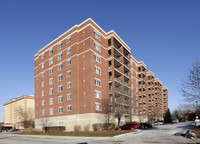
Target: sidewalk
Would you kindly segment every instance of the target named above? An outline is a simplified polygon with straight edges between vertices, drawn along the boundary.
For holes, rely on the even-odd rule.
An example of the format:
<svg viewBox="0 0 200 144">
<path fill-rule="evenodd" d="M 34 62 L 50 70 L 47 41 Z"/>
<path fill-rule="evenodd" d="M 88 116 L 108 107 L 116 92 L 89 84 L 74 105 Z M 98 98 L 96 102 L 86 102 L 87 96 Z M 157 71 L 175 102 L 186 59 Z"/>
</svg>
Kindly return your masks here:
<svg viewBox="0 0 200 144">
<path fill-rule="evenodd" d="M 77 136 L 60 136 L 44 135 L 34 135 L 18 134 L 4 133 L 1 135 L 15 136 L 19 137 L 23 137 L 38 138 L 52 139 L 56 139 L 71 140 L 76 140 L 74 139 L 79 140 L 104 140 L 111 139 L 127 135 L 134 134 L 132 133 L 136 134 L 142 130 L 138 130 L 137 132 L 132 132 L 125 134 L 118 135 L 113 137 L 93 137 Z"/>
</svg>

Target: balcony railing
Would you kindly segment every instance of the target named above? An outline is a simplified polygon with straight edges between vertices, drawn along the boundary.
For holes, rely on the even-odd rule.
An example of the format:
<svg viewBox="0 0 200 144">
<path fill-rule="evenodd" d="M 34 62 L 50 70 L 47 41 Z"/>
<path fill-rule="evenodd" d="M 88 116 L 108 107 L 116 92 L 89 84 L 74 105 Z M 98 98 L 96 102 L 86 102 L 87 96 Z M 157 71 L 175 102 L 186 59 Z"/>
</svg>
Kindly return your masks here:
<svg viewBox="0 0 200 144">
<path fill-rule="evenodd" d="M 113 68 L 122 73 L 123 73 L 123 70 L 119 67 L 117 68 Z"/>
<path fill-rule="evenodd" d="M 119 48 L 114 47 L 114 49 L 118 51 L 121 55 L 123 55 L 121 49 Z"/>
<path fill-rule="evenodd" d="M 129 56 L 128 55 L 124 55 L 124 56 L 129 62 Z"/>
</svg>

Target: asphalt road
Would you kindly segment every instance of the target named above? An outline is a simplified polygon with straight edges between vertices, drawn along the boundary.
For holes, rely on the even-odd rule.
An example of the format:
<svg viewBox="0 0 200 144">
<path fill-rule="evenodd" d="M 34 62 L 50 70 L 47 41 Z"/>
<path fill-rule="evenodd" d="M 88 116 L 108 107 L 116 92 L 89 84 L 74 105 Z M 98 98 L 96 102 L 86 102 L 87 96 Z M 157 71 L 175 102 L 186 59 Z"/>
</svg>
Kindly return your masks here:
<svg viewBox="0 0 200 144">
<path fill-rule="evenodd" d="M 89 144 L 98 144 L 102 143 L 107 144 L 149 144 L 160 143 L 169 144 L 167 143 L 174 144 L 188 144 L 197 143 L 192 140 L 181 136 L 176 136 L 173 134 L 178 133 L 183 133 L 187 131 L 187 130 L 191 128 L 191 123 L 185 123 L 173 124 L 158 126 L 154 128 L 146 130 L 141 130 L 140 132 L 136 133 L 130 133 L 125 135 L 121 135 L 116 137 L 110 138 L 98 138 L 78 137 L 64 137 L 54 136 L 56 137 L 50 136 L 24 136 L 5 134 L 0 134 L 0 144 L 72 144 L 83 143 L 85 142 Z"/>
</svg>

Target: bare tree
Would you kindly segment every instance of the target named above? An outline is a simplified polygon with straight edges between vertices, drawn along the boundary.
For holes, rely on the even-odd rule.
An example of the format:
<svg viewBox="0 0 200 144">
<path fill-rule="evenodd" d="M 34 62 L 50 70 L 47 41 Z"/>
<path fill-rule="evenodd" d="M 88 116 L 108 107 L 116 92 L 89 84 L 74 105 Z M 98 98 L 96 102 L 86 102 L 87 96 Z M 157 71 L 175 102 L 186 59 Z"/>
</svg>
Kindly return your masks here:
<svg viewBox="0 0 200 144">
<path fill-rule="evenodd" d="M 112 111 L 112 107 L 111 107 L 109 99 L 105 99 L 105 98 L 101 100 L 102 112 L 102 114 L 99 114 L 98 112 L 97 116 L 99 120 L 103 123 L 103 129 L 109 129 L 113 128 L 114 124 L 114 115 Z"/>
<path fill-rule="evenodd" d="M 49 120 L 48 117 L 47 117 L 44 115 L 43 115 L 39 118 L 38 122 L 38 126 L 39 124 L 42 128 L 43 133 L 46 133 L 46 129 L 48 125 Z"/>
<path fill-rule="evenodd" d="M 190 69 L 188 75 L 184 81 L 183 82 L 181 87 L 181 91 L 183 96 L 187 102 L 189 102 L 193 103 L 197 101 L 197 103 L 200 99 L 200 61 L 198 60 L 196 60 L 192 65 L 192 69 Z"/>
<path fill-rule="evenodd" d="M 23 109 L 22 107 L 18 107 L 18 109 L 16 110 L 19 116 L 20 122 L 19 122 L 21 126 L 25 128 L 25 129 L 28 128 L 34 128 L 35 125 L 34 122 L 33 114 L 34 116 L 33 111 L 34 113 L 33 109 L 29 108 L 28 110 Z"/>
</svg>

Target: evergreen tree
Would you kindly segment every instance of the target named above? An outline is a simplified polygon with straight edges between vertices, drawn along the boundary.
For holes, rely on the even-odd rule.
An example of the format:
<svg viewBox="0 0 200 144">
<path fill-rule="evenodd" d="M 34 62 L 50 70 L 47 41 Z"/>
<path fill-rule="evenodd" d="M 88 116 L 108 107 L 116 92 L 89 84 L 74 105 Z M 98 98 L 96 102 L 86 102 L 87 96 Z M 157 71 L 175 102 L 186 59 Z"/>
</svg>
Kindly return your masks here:
<svg viewBox="0 0 200 144">
<path fill-rule="evenodd" d="M 171 109 L 168 109 L 165 115 L 164 120 L 165 123 L 171 123 L 172 121 L 172 116 L 170 110 Z"/>
</svg>

